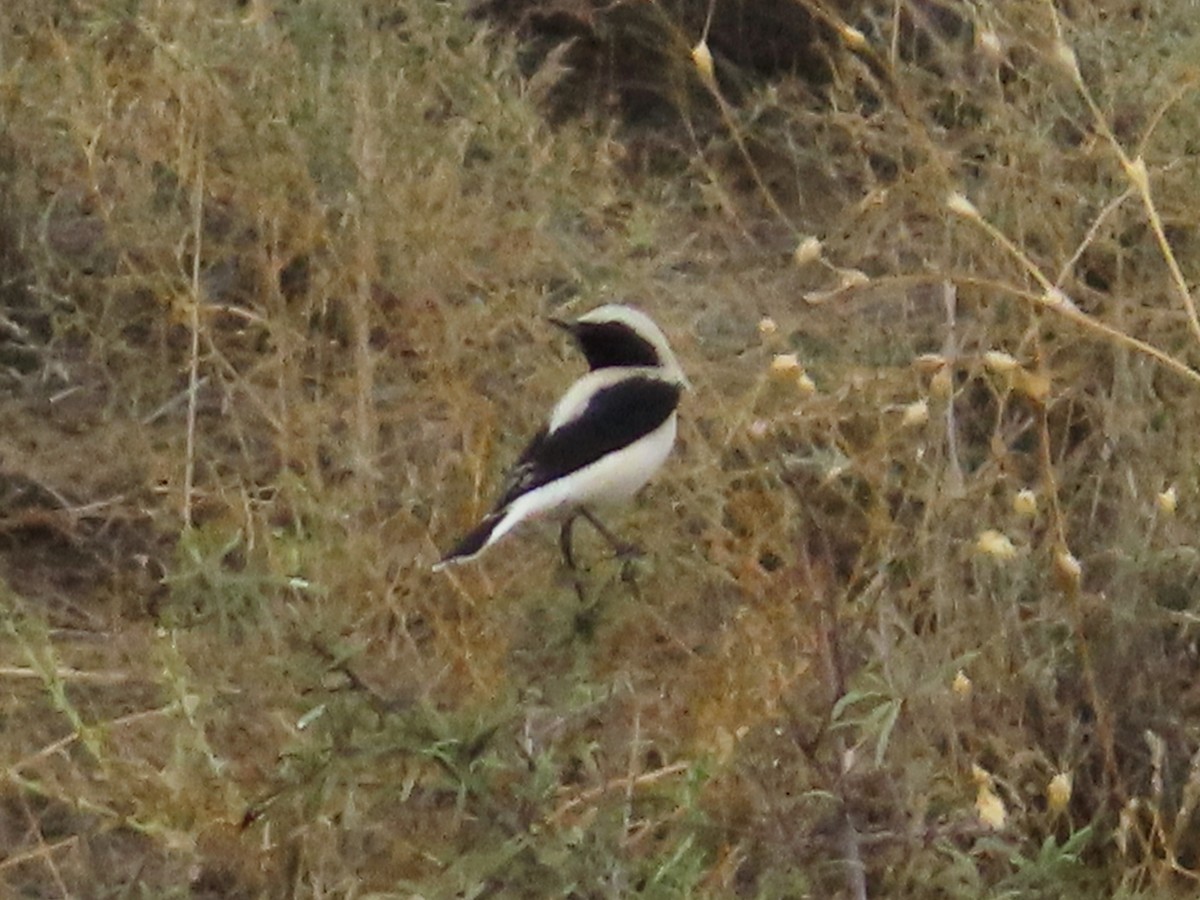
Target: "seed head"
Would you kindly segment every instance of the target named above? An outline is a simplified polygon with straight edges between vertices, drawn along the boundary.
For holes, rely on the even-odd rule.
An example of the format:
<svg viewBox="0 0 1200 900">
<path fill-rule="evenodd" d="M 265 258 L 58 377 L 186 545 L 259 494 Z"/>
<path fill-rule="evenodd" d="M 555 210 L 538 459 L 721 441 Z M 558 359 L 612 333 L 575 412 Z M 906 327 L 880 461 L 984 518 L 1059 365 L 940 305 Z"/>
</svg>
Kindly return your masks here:
<svg viewBox="0 0 1200 900">
<path fill-rule="evenodd" d="M 975 547 L 977 552 L 983 555 L 991 557 L 1000 561 L 1010 561 L 1017 556 L 1017 550 L 1010 539 L 999 530 L 989 529 L 980 533 L 977 539 Z"/>
<path fill-rule="evenodd" d="M 925 425 L 929 420 L 930 416 L 928 402 L 924 400 L 918 400 L 903 407 L 902 425 L 906 427 L 919 427 Z"/>
<path fill-rule="evenodd" d="M 815 237 L 809 235 L 799 242 L 793 254 L 793 261 L 799 268 L 821 259 L 823 250 L 821 241 Z"/>
<path fill-rule="evenodd" d="M 969 678 L 962 669 L 958 670 L 952 683 L 952 689 L 955 694 L 962 697 L 969 696 L 973 688 L 973 684 L 970 678 Z"/>
<path fill-rule="evenodd" d="M 1021 489 L 1013 496 L 1012 507 L 1014 512 L 1023 517 L 1033 517 L 1037 512 L 1037 498 L 1035 492 L 1029 489 Z"/>
<path fill-rule="evenodd" d="M 990 371 L 997 374 L 1009 374 L 1017 369 L 1021 366 L 1014 357 L 1004 351 L 989 351 L 984 354 L 984 363 L 986 368 Z"/>
<path fill-rule="evenodd" d="M 981 218 L 978 210 L 971 201 L 966 198 L 966 196 L 958 192 L 953 192 L 946 198 L 946 204 L 950 211 L 963 217 L 977 220 Z"/>
<path fill-rule="evenodd" d="M 1056 816 L 1065 811 L 1072 795 L 1073 778 L 1069 772 L 1062 772 L 1055 775 L 1049 782 L 1046 789 L 1047 807 L 1051 814 Z"/>
<path fill-rule="evenodd" d="M 699 73 L 702 80 L 707 84 L 715 84 L 713 57 L 705 39 L 701 39 L 691 50 L 691 58 Z"/>
<path fill-rule="evenodd" d="M 770 365 L 770 371 L 773 376 L 790 376 L 803 369 L 802 368 L 797 355 L 793 353 L 775 355 Z"/>
</svg>

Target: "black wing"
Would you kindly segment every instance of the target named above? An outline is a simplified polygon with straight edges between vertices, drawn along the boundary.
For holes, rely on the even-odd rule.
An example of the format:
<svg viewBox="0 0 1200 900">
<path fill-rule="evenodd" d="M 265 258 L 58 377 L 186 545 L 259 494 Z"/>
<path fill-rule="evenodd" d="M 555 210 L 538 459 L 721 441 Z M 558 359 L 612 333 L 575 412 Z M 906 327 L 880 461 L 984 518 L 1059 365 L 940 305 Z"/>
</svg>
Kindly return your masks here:
<svg viewBox="0 0 1200 900">
<path fill-rule="evenodd" d="M 581 414 L 552 432 L 543 428 L 528 445 L 509 474 L 503 493 L 495 508 L 502 509 L 523 494 L 580 469 L 650 434 L 667 420 L 677 407 L 682 391 L 681 385 L 650 376 L 638 376 L 622 380 L 595 393 Z"/>
</svg>

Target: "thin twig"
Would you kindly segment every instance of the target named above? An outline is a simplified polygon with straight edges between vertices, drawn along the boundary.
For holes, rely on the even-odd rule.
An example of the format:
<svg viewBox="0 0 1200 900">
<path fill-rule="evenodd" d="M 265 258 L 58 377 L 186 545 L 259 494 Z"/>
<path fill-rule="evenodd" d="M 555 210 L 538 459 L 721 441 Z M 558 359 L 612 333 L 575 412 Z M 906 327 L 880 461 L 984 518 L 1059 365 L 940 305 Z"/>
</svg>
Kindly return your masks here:
<svg viewBox="0 0 1200 900">
<path fill-rule="evenodd" d="M 1179 295 L 1193 336 L 1200 342 L 1200 317 L 1185 278 L 1167 238 L 1161 218 L 1151 193 L 1148 173 L 1144 158 L 1141 154 L 1133 158 L 1128 155 L 1117 138 L 1083 78 L 1072 50 L 1065 41 L 1060 18 L 1052 0 L 1047 0 L 1059 50 L 1059 55 L 1066 65 L 1076 88 L 1090 111 L 1094 126 L 1116 155 L 1126 176 L 1140 197 L 1161 254 L 1168 268 L 1173 286 Z M 1195 80 L 1193 76 L 1184 82 L 1189 87 L 1194 86 Z"/>
<path fill-rule="evenodd" d="M 39 847 L 10 855 L 0 861 L 0 873 L 35 859 L 48 859 L 51 854 L 57 851 L 76 844 L 80 839 L 79 835 L 73 835 L 46 845 L 43 840 L 39 840 Z M 63 891 L 68 891 L 60 880 Z M 69 896 L 69 892 L 65 892 L 61 896 Z"/>
<path fill-rule="evenodd" d="M 1013 294 L 1029 301 L 1039 309 L 1064 317 L 1083 328 L 1103 335 L 1122 345 L 1154 358 L 1168 368 L 1191 381 L 1200 383 L 1200 373 L 1156 347 L 1123 332 L 1087 314 L 1074 303 L 1066 293 L 1054 285 L 1038 265 L 997 227 L 971 207 L 968 211 L 959 210 L 960 214 L 974 222 L 1019 263 L 1042 289 L 1044 293 L 1036 294 L 1011 285 L 999 285 Z"/>
<path fill-rule="evenodd" d="M 645 786 L 686 771 L 691 767 L 689 762 L 680 762 L 632 777 L 624 776 L 610 780 L 599 786 L 586 790 L 560 805 L 548 818 L 548 824 L 557 824 L 570 812 L 578 807 L 596 800 L 608 793 L 618 790 Z"/>
<path fill-rule="evenodd" d="M 198 136 L 195 147 L 197 172 L 193 200 L 193 221 L 194 241 L 192 265 L 191 298 L 189 309 L 189 322 L 191 334 L 186 435 L 186 446 L 183 497 L 183 521 L 185 528 L 192 525 L 192 501 L 195 471 L 195 436 L 199 389 L 200 385 L 199 370 L 200 338 L 201 267 L 204 185 L 204 149 L 202 136 Z"/>
<path fill-rule="evenodd" d="M 847 689 L 847 679 L 840 648 L 841 643 L 839 605 L 833 593 L 822 588 L 815 578 L 809 558 L 802 554 L 801 563 L 810 596 L 823 598 L 826 602 L 819 607 L 820 625 L 818 633 L 821 659 L 831 710 Z M 858 832 L 853 820 L 844 788 L 848 750 L 843 733 L 835 732 L 831 736 L 834 764 L 836 768 L 829 791 L 837 798 L 841 817 L 839 838 L 841 846 L 842 861 L 846 866 L 849 895 L 856 900 L 867 900 L 866 873 Z"/>
<path fill-rule="evenodd" d="M 964 478 L 958 452 L 953 385 L 946 401 L 945 419 L 947 454 L 950 473 L 950 493 L 956 497 L 961 497 L 964 490 Z M 943 298 L 946 316 L 946 335 L 943 342 L 942 353 L 949 366 L 958 358 L 957 324 L 957 288 L 951 280 L 943 281 Z"/>
<path fill-rule="evenodd" d="M 123 671 L 86 671 L 67 666 L 58 666 L 54 673 L 55 678 L 64 682 L 114 684 L 140 680 L 139 677 Z M 31 667 L 13 666 L 0 666 L 0 678 L 10 678 L 44 680 L 44 673 Z"/>
</svg>

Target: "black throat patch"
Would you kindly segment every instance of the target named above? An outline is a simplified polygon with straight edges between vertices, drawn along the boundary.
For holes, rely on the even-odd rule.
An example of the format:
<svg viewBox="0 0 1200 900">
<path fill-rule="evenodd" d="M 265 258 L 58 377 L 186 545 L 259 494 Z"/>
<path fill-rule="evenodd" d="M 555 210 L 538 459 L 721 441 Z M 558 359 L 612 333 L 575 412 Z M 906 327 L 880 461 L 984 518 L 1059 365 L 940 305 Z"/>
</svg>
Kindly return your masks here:
<svg viewBox="0 0 1200 900">
<path fill-rule="evenodd" d="M 592 370 L 621 366 L 655 367 L 663 364 L 654 345 L 623 323 L 615 322 L 589 323 L 574 323 L 571 330 Z"/>
</svg>

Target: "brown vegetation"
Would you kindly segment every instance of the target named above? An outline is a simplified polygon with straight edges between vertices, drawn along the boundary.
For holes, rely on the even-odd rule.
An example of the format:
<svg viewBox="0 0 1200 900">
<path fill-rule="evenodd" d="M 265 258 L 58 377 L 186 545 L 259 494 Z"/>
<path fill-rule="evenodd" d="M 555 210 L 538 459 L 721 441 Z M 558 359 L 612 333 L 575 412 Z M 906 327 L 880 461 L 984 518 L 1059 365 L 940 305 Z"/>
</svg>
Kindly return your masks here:
<svg viewBox="0 0 1200 900">
<path fill-rule="evenodd" d="M 1200 871 L 1200 733 L 1196 430 L 1200 354 L 1196 71 L 1200 29 L 1186 3 L 941 2 L 748 4 L 492 2 L 474 16 L 436 1 L 87 3 L 8 0 L 0 11 L 0 416 L 0 893 L 32 897 L 777 897 L 1192 896 Z M 587 540 L 588 604 L 561 574 L 550 527 L 529 527 L 477 563 L 435 576 L 429 565 L 490 501 L 505 467 L 581 362 L 542 318 L 617 298 L 641 305 L 664 325 L 691 379 L 676 457 L 618 525 L 649 552 L 630 568 Z"/>
</svg>

